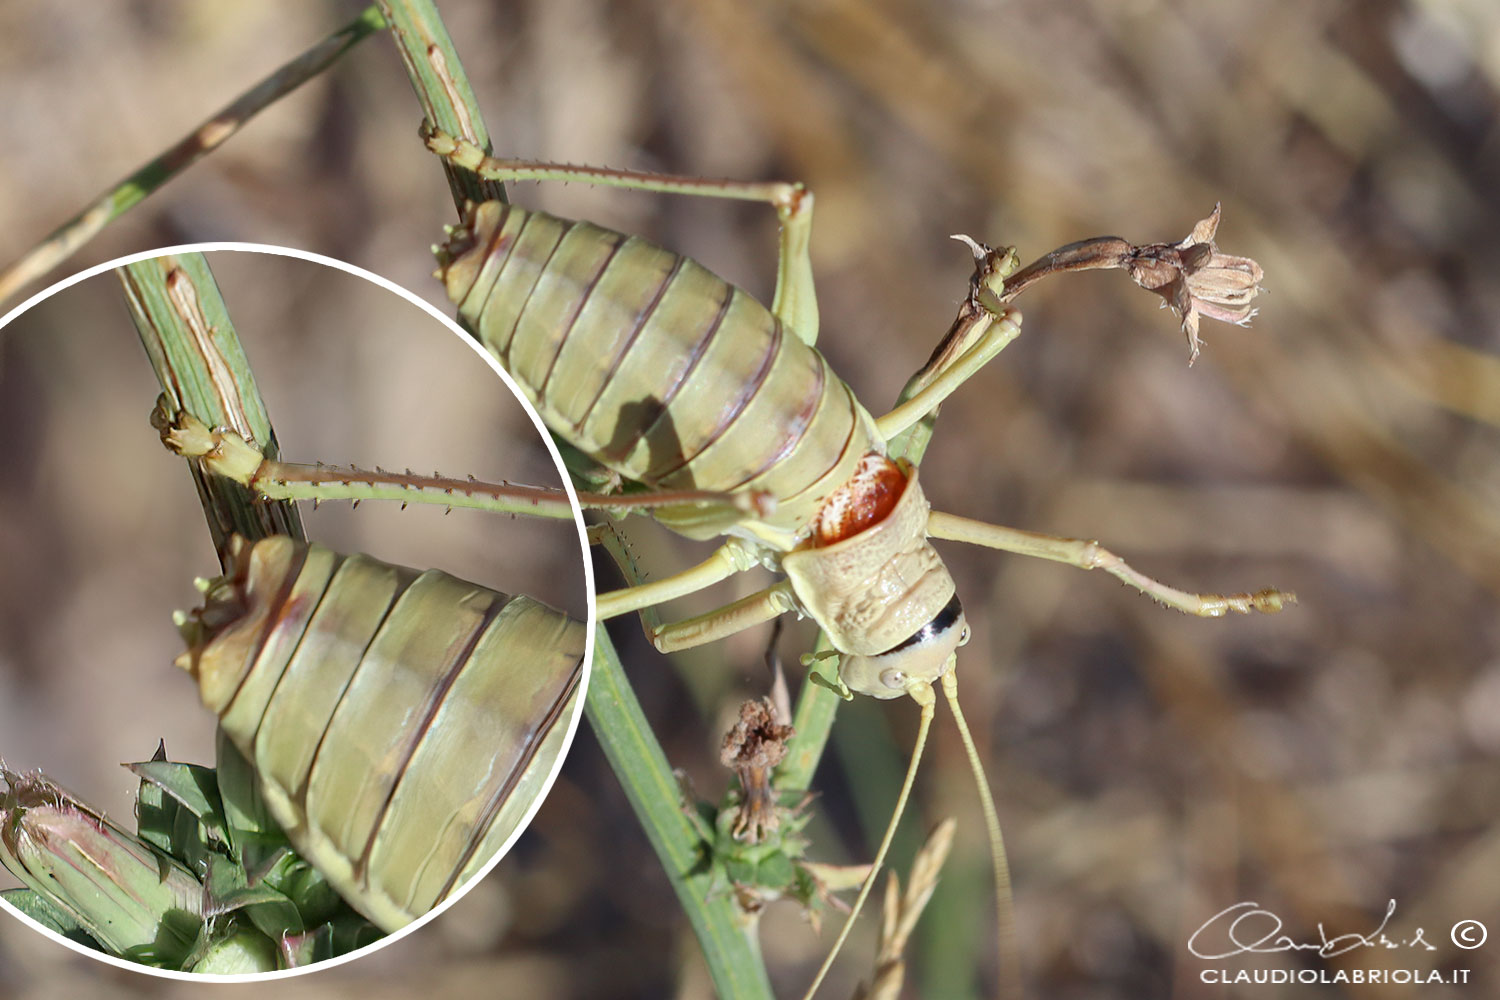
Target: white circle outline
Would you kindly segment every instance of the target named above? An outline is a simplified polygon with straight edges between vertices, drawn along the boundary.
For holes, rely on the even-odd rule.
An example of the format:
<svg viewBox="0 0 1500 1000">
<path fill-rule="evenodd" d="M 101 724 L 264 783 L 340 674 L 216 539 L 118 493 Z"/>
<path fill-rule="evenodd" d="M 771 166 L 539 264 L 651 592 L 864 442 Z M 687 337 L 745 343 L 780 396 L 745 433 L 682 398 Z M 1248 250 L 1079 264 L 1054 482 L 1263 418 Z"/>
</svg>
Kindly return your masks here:
<svg viewBox="0 0 1500 1000">
<path fill-rule="evenodd" d="M 70 940 L 33 920 L 2 899 L 0 909 L 21 921 L 23 925 L 80 954 L 123 969 L 164 978 L 201 983 L 251 983 L 285 979 L 331 968 L 372 953 L 407 936 L 440 915 L 490 873 L 529 825 L 554 784 L 575 739 L 592 673 L 595 639 L 596 608 L 595 587 L 589 544 L 577 496 L 559 451 L 544 423 L 510 376 L 486 350 L 456 322 L 424 298 L 367 269 L 322 254 L 290 247 L 241 241 L 212 241 L 175 245 L 127 255 L 91 267 L 67 277 L 32 295 L 0 317 L 0 331 L 30 308 L 87 279 L 132 263 L 178 254 L 235 251 L 293 258 L 331 267 L 375 284 L 421 309 L 469 347 L 500 377 L 532 421 L 557 469 L 573 511 L 583 562 L 586 603 L 584 664 L 577 701 L 556 765 L 511 836 L 478 872 L 426 914 L 374 942 L 346 954 L 301 967 L 260 973 L 214 974 L 161 969 L 113 956 Z"/>
<path fill-rule="evenodd" d="M 1488 929 L 1482 922 L 1472 919 L 1464 919 L 1455 923 L 1450 930 L 1450 939 L 1456 947 L 1466 950 L 1475 950 L 1481 947 L 1486 943 L 1488 936 Z M 1472 944 L 1466 943 L 1468 937 L 1467 931 L 1473 928 L 1477 928 L 1479 932 L 1479 940 Z M 1459 932 L 1462 927 L 1463 933 Z"/>
</svg>

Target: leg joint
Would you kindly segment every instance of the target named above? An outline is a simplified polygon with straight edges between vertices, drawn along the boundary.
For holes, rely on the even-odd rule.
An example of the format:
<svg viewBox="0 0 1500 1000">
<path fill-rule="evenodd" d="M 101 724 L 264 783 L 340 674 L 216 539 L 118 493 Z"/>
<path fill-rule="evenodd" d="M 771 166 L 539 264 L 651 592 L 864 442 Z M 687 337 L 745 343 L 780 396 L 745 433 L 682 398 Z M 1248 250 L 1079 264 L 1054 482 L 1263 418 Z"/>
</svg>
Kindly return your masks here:
<svg viewBox="0 0 1500 1000">
<path fill-rule="evenodd" d="M 761 565 L 761 559 L 753 544 L 739 538 L 731 537 L 725 541 L 721 547 L 722 558 L 736 573 L 745 571 Z"/>
<path fill-rule="evenodd" d="M 1123 565 L 1123 561 L 1116 554 L 1101 546 L 1097 540 L 1087 540 L 1081 546 L 1079 565 L 1088 570 L 1101 569 L 1108 571 Z"/>
<path fill-rule="evenodd" d="M 810 213 L 813 207 L 814 199 L 812 192 L 801 182 L 777 183 L 770 198 L 777 211 L 778 217 L 783 221 Z"/>
</svg>

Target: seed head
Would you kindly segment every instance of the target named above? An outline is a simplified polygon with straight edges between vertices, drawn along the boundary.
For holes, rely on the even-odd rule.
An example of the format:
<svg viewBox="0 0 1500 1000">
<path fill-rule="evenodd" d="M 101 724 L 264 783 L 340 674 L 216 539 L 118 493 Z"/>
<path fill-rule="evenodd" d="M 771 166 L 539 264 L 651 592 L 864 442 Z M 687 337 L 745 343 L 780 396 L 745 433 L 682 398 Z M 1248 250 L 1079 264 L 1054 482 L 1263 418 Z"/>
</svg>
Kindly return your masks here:
<svg viewBox="0 0 1500 1000">
<path fill-rule="evenodd" d="M 1200 316 L 1245 326 L 1256 312 L 1249 304 L 1261 289 L 1262 267 L 1252 259 L 1221 253 L 1213 239 L 1221 216 L 1218 203 L 1210 215 L 1196 224 L 1188 236 L 1179 242 L 1136 245 L 1118 237 L 1106 236 L 1070 243 L 1047 254 L 1006 278 L 999 301 L 1008 303 L 1035 282 L 1050 275 L 1101 268 L 1125 268 L 1137 284 L 1163 297 L 1164 303 L 1177 313 L 1190 348 L 1190 366 L 1198 355 L 1201 345 L 1198 330 Z"/>
<path fill-rule="evenodd" d="M 1181 319 L 1181 327 L 1190 347 L 1189 365 L 1197 358 L 1201 345 L 1198 330 L 1200 316 L 1245 326 L 1257 311 L 1249 305 L 1259 291 L 1263 273 L 1261 266 L 1251 258 L 1228 255 L 1217 249 L 1214 238 L 1222 212 L 1217 202 L 1211 214 L 1197 223 L 1187 237 L 1175 244 L 1152 244 L 1132 248 L 1123 264 L 1137 285 L 1159 294 Z"/>
<path fill-rule="evenodd" d="M 770 698 L 745 701 L 742 706 L 739 720 L 725 737 L 721 747 L 721 761 L 739 777 L 744 799 L 733 827 L 734 838 L 754 844 L 762 842 L 779 828 L 782 815 L 771 779 L 772 772 L 786 755 L 786 741 L 793 735 L 793 726 L 777 723 L 775 709 Z"/>
</svg>

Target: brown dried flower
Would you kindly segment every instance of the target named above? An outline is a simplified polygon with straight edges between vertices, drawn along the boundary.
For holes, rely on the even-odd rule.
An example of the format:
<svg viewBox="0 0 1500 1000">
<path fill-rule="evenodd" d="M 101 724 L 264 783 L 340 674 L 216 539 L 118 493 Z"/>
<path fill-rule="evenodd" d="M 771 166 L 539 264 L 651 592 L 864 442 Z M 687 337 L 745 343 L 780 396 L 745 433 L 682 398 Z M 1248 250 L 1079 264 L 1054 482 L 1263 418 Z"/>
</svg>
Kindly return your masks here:
<svg viewBox="0 0 1500 1000">
<path fill-rule="evenodd" d="M 1160 295 L 1181 318 L 1181 325 L 1190 347 L 1190 366 L 1198 355 L 1201 344 L 1198 334 L 1199 316 L 1245 326 L 1257 311 L 1249 304 L 1258 292 L 1263 273 L 1261 266 L 1251 258 L 1228 255 L 1218 250 L 1214 239 L 1222 211 L 1217 202 L 1211 214 L 1197 223 L 1186 238 L 1175 244 L 1153 244 L 1133 248 L 1123 264 L 1138 285 Z"/>
<path fill-rule="evenodd" d="M 1009 302 L 1035 281 L 1052 274 L 1103 268 L 1125 268 L 1137 284 L 1157 294 L 1178 314 L 1190 348 L 1190 366 L 1199 354 L 1201 343 L 1198 332 L 1199 316 L 1242 325 L 1247 324 L 1256 311 L 1249 305 L 1260 289 L 1263 270 L 1255 260 L 1221 253 L 1213 240 L 1221 215 L 1217 202 L 1212 213 L 1195 225 L 1191 233 L 1180 242 L 1136 246 L 1118 237 L 1100 237 L 1069 244 L 1047 254 L 1007 278 L 999 300 Z"/>
<path fill-rule="evenodd" d="M 752 843 L 761 843 L 780 827 L 780 813 L 771 779 L 773 769 L 782 761 L 787 751 L 786 742 L 794 733 L 794 727 L 777 722 L 777 712 L 770 697 L 743 702 L 738 722 L 725 737 L 721 747 L 721 759 L 724 765 L 734 770 L 739 779 L 744 797 L 732 830 L 734 838 Z"/>
</svg>

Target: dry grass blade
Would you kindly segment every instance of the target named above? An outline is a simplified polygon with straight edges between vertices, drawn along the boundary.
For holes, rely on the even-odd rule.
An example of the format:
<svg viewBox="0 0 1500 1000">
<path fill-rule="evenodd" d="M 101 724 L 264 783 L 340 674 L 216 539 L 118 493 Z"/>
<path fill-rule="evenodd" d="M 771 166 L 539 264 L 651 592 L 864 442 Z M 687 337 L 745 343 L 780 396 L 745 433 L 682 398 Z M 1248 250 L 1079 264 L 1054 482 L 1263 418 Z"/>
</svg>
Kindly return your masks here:
<svg viewBox="0 0 1500 1000">
<path fill-rule="evenodd" d="M 115 219 L 169 180 L 227 141 L 257 114 L 329 67 L 356 43 L 384 26 L 374 7 L 362 12 L 354 21 L 278 69 L 196 127 L 181 140 L 107 190 L 0 274 L 0 304 L 6 301 L 28 283 L 39 278 L 61 264 Z"/>
<path fill-rule="evenodd" d="M 956 820 L 950 817 L 940 822 L 914 859 L 905 892 L 901 893 L 899 877 L 894 873 L 890 874 L 883 903 L 881 926 L 873 981 L 867 989 L 862 986 L 855 994 L 855 1000 L 895 1000 L 899 995 L 905 980 L 904 954 L 909 940 L 936 887 L 940 872 L 949 854 L 957 825 Z"/>
</svg>

